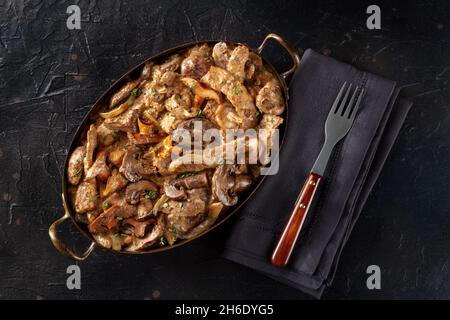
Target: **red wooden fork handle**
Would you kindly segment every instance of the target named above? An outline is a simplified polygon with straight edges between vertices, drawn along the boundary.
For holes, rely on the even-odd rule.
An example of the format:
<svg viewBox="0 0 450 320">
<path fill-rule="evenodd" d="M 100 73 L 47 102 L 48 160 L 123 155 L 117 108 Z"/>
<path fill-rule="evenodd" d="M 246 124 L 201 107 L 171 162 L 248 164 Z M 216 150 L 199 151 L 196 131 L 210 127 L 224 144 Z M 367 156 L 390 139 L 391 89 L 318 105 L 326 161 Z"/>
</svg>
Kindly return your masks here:
<svg viewBox="0 0 450 320">
<path fill-rule="evenodd" d="M 271 262 L 274 266 L 281 267 L 286 267 L 301 229 L 307 215 L 319 183 L 321 179 L 321 176 L 315 173 L 311 172 L 303 187 L 297 200 L 290 218 L 272 255 Z"/>
</svg>

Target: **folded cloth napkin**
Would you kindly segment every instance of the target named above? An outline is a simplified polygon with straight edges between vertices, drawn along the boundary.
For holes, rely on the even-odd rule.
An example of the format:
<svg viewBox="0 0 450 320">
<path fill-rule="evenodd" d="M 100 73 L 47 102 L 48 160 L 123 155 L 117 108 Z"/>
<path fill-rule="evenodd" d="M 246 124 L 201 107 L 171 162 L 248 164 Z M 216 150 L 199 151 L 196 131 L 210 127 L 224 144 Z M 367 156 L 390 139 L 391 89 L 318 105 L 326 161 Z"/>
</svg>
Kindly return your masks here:
<svg viewBox="0 0 450 320">
<path fill-rule="evenodd" d="M 397 83 L 357 69 L 308 49 L 303 55 L 300 66 L 290 82 L 290 95 L 285 138 L 280 151 L 279 173 L 265 177 L 265 181 L 242 208 L 227 240 L 224 252 L 225 257 L 268 275 L 273 278 L 319 298 L 326 286 L 331 284 L 341 252 L 392 147 L 411 105 L 408 101 L 398 97 Z M 270 256 L 289 217 L 300 190 L 324 142 L 324 125 L 331 106 L 344 81 L 365 87 L 365 94 L 350 132 L 335 148 L 324 176 L 291 257 L 289 264 L 286 268 L 278 268 L 271 265 Z"/>
</svg>

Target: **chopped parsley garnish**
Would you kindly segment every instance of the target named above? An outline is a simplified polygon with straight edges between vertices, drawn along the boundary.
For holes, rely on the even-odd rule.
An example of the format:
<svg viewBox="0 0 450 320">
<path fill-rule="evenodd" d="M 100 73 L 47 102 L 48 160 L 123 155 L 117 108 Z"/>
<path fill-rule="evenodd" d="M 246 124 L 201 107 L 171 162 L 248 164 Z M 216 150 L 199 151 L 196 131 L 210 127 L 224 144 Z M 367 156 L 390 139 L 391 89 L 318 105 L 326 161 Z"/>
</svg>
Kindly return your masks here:
<svg viewBox="0 0 450 320">
<path fill-rule="evenodd" d="M 135 88 L 132 90 L 131 90 L 130 94 L 135 97 L 139 97 L 140 96 L 142 92 L 140 88 L 138 87 L 136 88 Z"/>
<path fill-rule="evenodd" d="M 234 94 L 238 95 L 239 94 L 243 91 L 242 90 L 240 87 L 234 87 L 232 90 Z"/>
<path fill-rule="evenodd" d="M 196 117 L 199 118 L 204 118 L 205 116 L 202 109 L 198 109 L 196 113 Z"/>
<path fill-rule="evenodd" d="M 163 246 L 167 244 L 167 241 L 165 237 L 163 236 L 161 236 L 159 242 L 160 245 Z"/>
<path fill-rule="evenodd" d="M 79 168 L 75 168 L 73 171 L 73 175 L 76 176 L 80 175 L 82 171 L 82 167 L 77 167 Z"/>
<path fill-rule="evenodd" d="M 195 175 L 197 173 L 193 172 L 186 172 L 184 173 L 179 176 L 180 178 L 184 178 Z"/>
<path fill-rule="evenodd" d="M 106 201 L 102 204 L 103 209 L 107 209 L 111 207 L 112 206 L 110 202 Z"/>
<path fill-rule="evenodd" d="M 151 88 L 150 91 L 150 96 L 153 98 L 155 98 L 158 94 L 157 90 L 153 88 Z"/>
<path fill-rule="evenodd" d="M 150 190 L 150 191 L 147 192 L 145 196 L 147 199 L 154 200 L 156 198 L 156 194 L 155 192 Z"/>
<path fill-rule="evenodd" d="M 193 89 L 194 88 L 196 87 L 197 83 L 196 81 L 192 80 L 190 81 L 189 82 L 189 87 Z"/>
</svg>

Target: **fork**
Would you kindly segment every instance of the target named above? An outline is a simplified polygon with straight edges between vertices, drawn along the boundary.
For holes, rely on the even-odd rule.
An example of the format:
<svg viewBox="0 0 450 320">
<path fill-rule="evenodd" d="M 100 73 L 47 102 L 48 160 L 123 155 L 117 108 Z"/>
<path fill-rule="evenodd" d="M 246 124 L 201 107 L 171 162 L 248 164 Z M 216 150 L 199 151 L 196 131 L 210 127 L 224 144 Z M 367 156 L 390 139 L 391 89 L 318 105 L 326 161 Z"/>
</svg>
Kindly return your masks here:
<svg viewBox="0 0 450 320">
<path fill-rule="evenodd" d="M 355 118 L 364 93 L 364 89 L 357 86 L 349 101 L 349 97 L 352 90 L 352 83 L 348 87 L 345 81 L 334 101 L 326 120 L 325 127 L 325 141 L 308 177 L 295 203 L 293 211 L 272 255 L 271 262 L 274 266 L 281 267 L 286 267 L 302 227 L 319 184 L 324 174 L 328 161 L 335 146 L 349 131 L 353 123 Z"/>
</svg>

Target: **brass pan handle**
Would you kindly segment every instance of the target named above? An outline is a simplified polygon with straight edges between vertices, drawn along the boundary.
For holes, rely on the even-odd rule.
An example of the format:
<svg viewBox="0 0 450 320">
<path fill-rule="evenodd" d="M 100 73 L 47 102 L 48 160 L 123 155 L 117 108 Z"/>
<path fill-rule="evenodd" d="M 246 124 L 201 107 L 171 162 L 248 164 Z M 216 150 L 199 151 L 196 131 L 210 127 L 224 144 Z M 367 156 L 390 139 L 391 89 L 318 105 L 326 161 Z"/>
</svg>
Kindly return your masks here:
<svg viewBox="0 0 450 320">
<path fill-rule="evenodd" d="M 269 33 L 265 38 L 261 44 L 256 50 L 260 55 L 265 47 L 267 42 L 271 39 L 276 41 L 277 42 L 287 51 L 290 56 L 292 60 L 293 66 L 288 70 L 280 74 L 285 79 L 290 75 L 299 67 L 300 63 L 300 58 L 296 50 L 289 44 L 280 36 L 274 33 Z"/>
<path fill-rule="evenodd" d="M 70 249 L 66 247 L 66 245 L 61 242 L 57 235 L 57 226 L 69 218 L 70 218 L 70 214 L 66 209 L 63 216 L 52 223 L 49 229 L 49 235 L 52 242 L 56 249 L 63 255 L 78 261 L 83 261 L 88 257 L 95 247 L 95 242 L 92 242 L 90 246 L 88 247 L 86 251 L 81 254 L 77 254 Z"/>
</svg>

